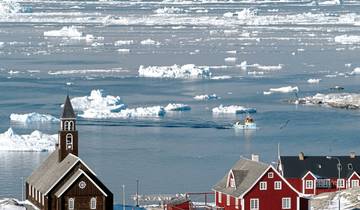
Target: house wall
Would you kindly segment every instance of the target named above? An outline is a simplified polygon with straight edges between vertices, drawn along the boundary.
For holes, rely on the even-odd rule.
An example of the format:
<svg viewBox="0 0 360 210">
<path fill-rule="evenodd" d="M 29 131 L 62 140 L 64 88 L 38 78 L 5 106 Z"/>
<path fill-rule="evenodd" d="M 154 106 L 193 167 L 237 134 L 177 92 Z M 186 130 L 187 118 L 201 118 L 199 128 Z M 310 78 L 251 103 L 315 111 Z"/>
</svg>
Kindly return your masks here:
<svg viewBox="0 0 360 210">
<path fill-rule="evenodd" d="M 241 210 L 241 199 L 237 198 L 234 197 L 229 195 L 230 201 L 230 203 L 227 203 L 227 194 L 216 192 L 215 193 L 215 197 L 216 201 L 215 202 L 217 207 L 226 210 Z M 219 202 L 219 194 L 221 194 L 221 202 Z M 235 199 L 238 199 L 238 205 L 236 205 L 236 203 Z"/>
<path fill-rule="evenodd" d="M 348 179 L 347 184 L 347 188 L 350 188 L 355 187 L 351 185 L 352 180 L 358 180 L 360 185 L 360 178 L 356 175 L 355 174 L 353 175 Z"/>
<path fill-rule="evenodd" d="M 250 199 L 259 199 L 259 209 L 269 209 L 270 206 L 272 210 L 282 210 L 282 198 L 291 198 L 291 206 L 290 210 L 297 210 L 298 200 L 298 194 L 287 185 L 273 170 L 274 169 L 270 168 L 254 187 L 245 195 L 244 199 L 245 205 L 244 203 L 245 210 L 250 210 Z M 281 190 L 275 190 L 274 185 L 275 181 L 281 181 L 282 185 Z M 267 190 L 260 190 L 260 182 L 265 181 L 267 184 Z M 274 178 L 268 178 L 268 173 L 271 172 L 274 174 Z M 307 206 L 300 206 L 299 202 L 300 210 L 307 210 Z"/>
<path fill-rule="evenodd" d="M 312 173 L 308 173 L 305 177 L 302 178 L 302 188 L 303 190 L 299 192 L 301 192 L 305 194 L 313 195 L 316 194 L 316 178 L 312 175 L 310 174 Z M 311 189 L 307 189 L 306 186 L 306 181 L 312 181 L 313 185 L 312 183 L 312 187 Z"/>
</svg>

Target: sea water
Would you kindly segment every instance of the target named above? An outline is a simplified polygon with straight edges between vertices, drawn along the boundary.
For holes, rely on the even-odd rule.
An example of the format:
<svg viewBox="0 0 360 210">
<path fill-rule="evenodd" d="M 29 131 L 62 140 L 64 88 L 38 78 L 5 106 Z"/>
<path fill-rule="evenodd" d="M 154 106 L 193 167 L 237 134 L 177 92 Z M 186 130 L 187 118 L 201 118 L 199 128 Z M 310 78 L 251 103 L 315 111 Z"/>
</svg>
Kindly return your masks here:
<svg viewBox="0 0 360 210">
<path fill-rule="evenodd" d="M 122 184 L 125 188 L 128 202 L 136 190 L 136 179 L 140 180 L 140 194 L 171 194 L 189 192 L 207 192 L 241 156 L 248 157 L 252 154 L 260 154 L 260 160 L 270 164 L 276 164 L 278 143 L 281 155 L 296 155 L 300 152 L 310 155 L 346 155 L 350 152 L 360 153 L 358 134 L 360 113 L 356 110 L 335 109 L 327 107 L 296 105 L 287 102 L 297 97 L 294 92 L 265 94 L 271 88 L 298 87 L 298 97 L 311 96 L 317 93 L 330 93 L 335 85 L 343 86 L 346 92 L 358 93 L 360 77 L 349 73 L 360 66 L 358 58 L 360 44 L 355 36 L 360 36 L 360 6 L 353 1 L 345 1 L 345 5 L 316 5 L 292 1 L 288 3 L 244 1 L 225 2 L 189 1 L 185 2 L 133 1 L 20 1 L 17 6 L 28 9 L 10 12 L 5 9 L 0 16 L 0 133 L 5 132 L 10 126 L 18 134 L 28 134 L 35 130 L 54 135 L 59 129 L 59 124 L 24 124 L 10 122 L 9 114 L 37 112 L 59 117 L 67 93 L 72 97 L 87 96 L 93 89 L 102 89 L 105 94 L 121 97 L 128 107 L 164 106 L 170 103 L 182 103 L 190 106 L 191 110 L 179 112 L 168 112 L 163 116 L 143 118 L 91 119 L 77 118 L 80 142 L 79 155 L 95 172 L 114 194 L 116 203 L 121 201 Z M 22 183 L 50 153 L 47 152 L 0 152 L 0 197 L 15 197 L 21 199 Z M 141 65 L 159 67 L 189 64 L 209 68 L 212 76 L 204 78 L 155 78 L 139 77 L 138 71 Z M 233 122 L 244 118 L 245 114 L 213 114 L 211 110 L 221 105 L 235 105 L 256 108 L 257 113 L 252 115 L 260 129 L 254 130 L 237 131 L 232 128 Z M 192 97 L 203 94 L 216 94 L 219 99 L 200 101 Z M 66 36 L 56 36 L 63 27 L 72 28 L 81 34 L 69 32 Z M 319 83 L 308 83 L 308 79 L 321 79 Z"/>
</svg>

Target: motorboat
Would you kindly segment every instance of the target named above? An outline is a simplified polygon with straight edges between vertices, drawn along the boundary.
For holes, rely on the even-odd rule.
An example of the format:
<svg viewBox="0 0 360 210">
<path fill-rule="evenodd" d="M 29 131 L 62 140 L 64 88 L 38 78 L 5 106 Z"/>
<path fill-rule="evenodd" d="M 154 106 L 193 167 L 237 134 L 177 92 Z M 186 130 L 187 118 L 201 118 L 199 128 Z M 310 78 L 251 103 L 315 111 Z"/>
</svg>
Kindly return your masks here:
<svg viewBox="0 0 360 210">
<path fill-rule="evenodd" d="M 243 123 L 239 121 L 235 122 L 234 127 L 236 129 L 245 129 L 243 130 L 250 129 L 255 129 L 257 128 L 253 118 L 249 116 L 247 116 L 244 120 L 244 122 Z"/>
</svg>

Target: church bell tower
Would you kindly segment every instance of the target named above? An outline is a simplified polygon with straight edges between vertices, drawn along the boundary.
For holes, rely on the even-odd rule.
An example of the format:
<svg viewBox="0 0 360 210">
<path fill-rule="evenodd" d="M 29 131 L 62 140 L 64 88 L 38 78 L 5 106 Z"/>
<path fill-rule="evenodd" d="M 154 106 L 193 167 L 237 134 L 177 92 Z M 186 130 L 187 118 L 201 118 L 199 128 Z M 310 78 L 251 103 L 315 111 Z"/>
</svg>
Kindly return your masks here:
<svg viewBox="0 0 360 210">
<path fill-rule="evenodd" d="M 71 153 L 72 154 L 76 156 L 78 156 L 78 132 L 76 129 L 76 116 L 71 103 L 69 96 L 67 96 L 64 105 L 62 114 L 60 120 L 61 121 L 59 133 L 59 162 L 66 158 L 67 155 Z"/>
</svg>

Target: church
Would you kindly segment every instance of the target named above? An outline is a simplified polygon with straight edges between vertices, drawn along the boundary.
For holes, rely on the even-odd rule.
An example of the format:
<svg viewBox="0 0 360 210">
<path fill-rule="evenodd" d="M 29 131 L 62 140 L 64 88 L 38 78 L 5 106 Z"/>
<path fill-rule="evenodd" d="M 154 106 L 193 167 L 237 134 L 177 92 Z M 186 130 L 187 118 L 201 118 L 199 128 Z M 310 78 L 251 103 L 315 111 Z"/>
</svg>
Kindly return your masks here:
<svg viewBox="0 0 360 210">
<path fill-rule="evenodd" d="M 78 156 L 78 132 L 76 129 L 76 116 L 69 97 L 67 95 L 60 121 L 60 130 L 58 133 L 58 143 L 55 150 L 49 156 L 31 175 L 26 181 L 26 199 L 41 210 L 113 210 L 113 195 L 109 189 L 98 179 L 96 175 Z"/>
</svg>

